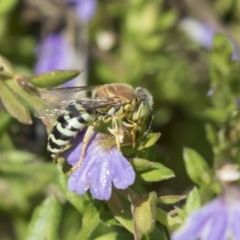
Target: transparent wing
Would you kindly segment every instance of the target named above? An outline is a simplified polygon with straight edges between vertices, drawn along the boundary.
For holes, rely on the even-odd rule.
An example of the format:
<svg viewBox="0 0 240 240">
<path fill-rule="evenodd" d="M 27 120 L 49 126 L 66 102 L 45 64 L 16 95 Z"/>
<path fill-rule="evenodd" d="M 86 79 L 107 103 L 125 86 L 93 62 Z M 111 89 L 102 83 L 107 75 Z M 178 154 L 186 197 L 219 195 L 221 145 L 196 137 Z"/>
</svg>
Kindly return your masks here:
<svg viewBox="0 0 240 240">
<path fill-rule="evenodd" d="M 59 88 L 55 88 L 44 90 L 40 90 L 39 93 L 42 100 L 47 104 L 53 107 L 57 107 L 61 106 L 65 107 L 71 103 L 75 102 L 78 98 L 79 99 L 86 97 L 95 89 L 99 87 L 100 86 L 82 86 L 78 87 Z"/>
<path fill-rule="evenodd" d="M 79 87 L 58 88 L 54 88 L 45 90 L 40 90 L 38 93 L 45 104 L 44 108 L 37 111 L 39 112 L 35 113 L 35 117 L 42 118 L 55 118 L 64 113 L 67 106 L 74 104 L 77 100 L 83 98 L 81 99 L 87 98 L 86 96 L 99 86 L 81 86 Z"/>
<path fill-rule="evenodd" d="M 43 90 L 39 92 L 41 97 L 45 103 L 45 108 L 38 111 L 35 116 L 39 118 L 57 118 L 61 114 L 80 114 L 80 111 L 75 109 L 74 105 L 78 104 L 82 106 L 83 111 L 86 110 L 92 110 L 106 107 L 122 105 L 122 103 L 119 103 L 116 98 L 110 97 L 106 98 L 106 97 L 102 98 L 98 97 L 99 98 L 87 97 L 86 96 L 99 86 L 88 86 L 86 87 L 60 88 L 55 88 L 47 90 Z"/>
</svg>

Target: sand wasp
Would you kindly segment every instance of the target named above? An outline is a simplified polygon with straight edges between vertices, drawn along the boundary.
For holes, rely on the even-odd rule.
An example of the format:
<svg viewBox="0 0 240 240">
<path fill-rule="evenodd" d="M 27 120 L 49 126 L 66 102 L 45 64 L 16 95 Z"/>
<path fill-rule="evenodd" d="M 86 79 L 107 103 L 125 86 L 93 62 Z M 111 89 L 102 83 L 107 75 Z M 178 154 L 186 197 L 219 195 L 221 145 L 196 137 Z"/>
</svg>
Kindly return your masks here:
<svg viewBox="0 0 240 240">
<path fill-rule="evenodd" d="M 83 140 L 83 145 L 82 152 L 79 158 L 78 164 L 72 168 L 72 172 L 81 165 L 91 134 L 97 124 L 101 122 L 106 123 L 111 121 L 113 126 L 108 128 L 110 133 L 114 135 L 118 149 L 120 150 L 120 146 L 123 141 L 124 135 L 129 135 L 132 140 L 132 146 L 135 147 L 136 141 L 138 135 L 147 132 L 150 126 L 153 116 L 152 111 L 153 99 L 150 93 L 146 89 L 138 87 L 134 90 L 130 85 L 117 83 L 103 85 L 88 87 L 60 88 L 56 88 L 40 92 L 41 98 L 49 104 L 49 108 L 40 113 L 40 118 L 49 117 L 57 117 L 57 119 L 48 138 L 48 144 L 47 148 L 54 160 L 57 158 L 70 142 L 72 138 L 76 137 L 77 133 L 81 131 L 87 126 L 88 127 Z M 90 93 L 90 97 L 86 95 Z"/>
</svg>

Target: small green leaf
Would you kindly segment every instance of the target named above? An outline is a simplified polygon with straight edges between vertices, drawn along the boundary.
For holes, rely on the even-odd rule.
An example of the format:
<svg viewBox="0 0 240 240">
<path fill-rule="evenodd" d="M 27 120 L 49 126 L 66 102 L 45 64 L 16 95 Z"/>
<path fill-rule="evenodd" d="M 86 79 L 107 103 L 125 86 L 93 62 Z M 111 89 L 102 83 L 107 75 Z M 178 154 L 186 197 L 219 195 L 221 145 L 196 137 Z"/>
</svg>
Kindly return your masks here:
<svg viewBox="0 0 240 240">
<path fill-rule="evenodd" d="M 8 127 L 11 123 L 11 121 L 12 117 L 6 112 L 0 112 L 0 138 L 4 132 L 7 132 L 5 131 L 9 128 Z"/>
<path fill-rule="evenodd" d="M 148 134 L 147 134 L 143 140 L 143 141 L 139 147 L 138 146 L 137 150 L 142 150 L 146 148 L 148 148 L 154 144 L 156 143 L 156 142 L 160 137 L 161 133 L 150 133 Z"/>
<path fill-rule="evenodd" d="M 55 87 L 64 83 L 78 76 L 82 71 L 83 70 L 58 70 L 50 72 L 49 72 L 38 75 L 37 75 L 30 77 L 29 78 L 29 82 L 31 83 L 35 86 L 41 88 L 48 88 Z"/>
<path fill-rule="evenodd" d="M 200 208 L 201 204 L 201 200 L 199 192 L 197 188 L 195 186 L 192 191 L 189 194 L 187 198 L 186 205 L 185 204 L 185 209 L 188 214 L 190 214 Z"/>
<path fill-rule="evenodd" d="M 20 122 L 26 124 L 31 124 L 32 122 L 29 111 L 28 110 L 25 106 L 23 102 L 21 100 L 4 82 L 0 80 L 0 90 L 1 88 L 0 95 L 1 99 L 4 106 L 9 113 Z"/>
<path fill-rule="evenodd" d="M 8 151 L 1 151 L 0 160 L 1 163 L 7 162 L 9 165 L 9 163 L 16 164 L 25 164 L 30 162 L 32 161 L 37 157 L 33 154 L 29 152 L 12 149 L 14 150 Z"/>
<path fill-rule="evenodd" d="M 5 75 L 4 80 L 5 78 L 6 77 L 11 75 L 11 77 L 14 73 L 14 70 L 12 64 L 4 57 L 0 55 L 0 72 L 4 72 L 3 76 L 4 75 Z M 0 2 L 4 2 L 5 1 L 0 1 Z"/>
<path fill-rule="evenodd" d="M 219 55 L 219 57 L 226 59 L 230 61 L 232 57 L 232 52 L 233 50 L 230 42 L 228 38 L 225 36 L 221 34 L 216 34 L 214 38 L 212 49 L 213 49 L 213 54 Z"/>
<path fill-rule="evenodd" d="M 165 180 L 171 178 L 175 176 L 173 171 L 170 169 L 159 163 L 155 162 L 151 162 L 147 160 L 138 158 L 134 158 L 132 162 L 132 164 L 134 168 L 140 176 L 141 179 L 148 182 L 155 182 Z"/>
<path fill-rule="evenodd" d="M 182 225 L 182 220 L 178 217 L 172 217 L 170 214 L 159 208 L 156 208 L 156 214 L 155 216 L 157 221 L 158 221 L 168 228 L 172 229 L 176 229 L 181 223 Z"/>
<path fill-rule="evenodd" d="M 37 112 L 43 109 L 46 109 L 46 105 L 39 97 L 35 92 L 29 91 L 19 85 L 18 81 L 16 79 L 6 80 L 5 82 L 10 89 L 15 92 L 15 94 L 25 102 L 29 106 Z M 53 123 L 54 123 L 54 119 L 50 119 L 46 118 L 45 120 L 43 117 L 42 121 L 47 127 L 48 129 L 52 129 Z"/>
<path fill-rule="evenodd" d="M 218 144 L 218 138 L 217 133 L 212 124 L 205 124 L 205 129 L 207 138 L 210 144 L 214 147 L 216 147 Z"/>
<path fill-rule="evenodd" d="M 0 69 L 0 80 L 5 80 L 13 78 L 13 75 L 5 71 L 1 71 Z"/>
<path fill-rule="evenodd" d="M 91 234 L 93 233 L 100 223 L 99 215 L 99 211 L 91 202 L 87 202 L 89 203 L 85 204 L 85 209 L 82 218 L 82 225 L 80 230 L 78 234 L 75 239 L 77 240 L 80 239 L 91 240 Z"/>
<path fill-rule="evenodd" d="M 44 201 L 41 205 L 36 208 L 34 212 L 31 220 L 29 226 L 27 235 L 26 240 L 39 240 L 52 239 L 50 240 L 58 239 L 57 233 L 60 220 L 61 211 L 61 207 L 58 200 L 57 200 L 55 196 L 51 196 L 44 200 Z"/>
<path fill-rule="evenodd" d="M 16 4 L 18 1 L 16 0 L 11 0 L 3 1 L 4 0 L 0 1 L 0 16 L 7 14 L 11 9 L 12 11 L 12 9 Z"/>
<path fill-rule="evenodd" d="M 157 202 L 157 197 L 155 192 L 152 192 L 147 195 L 129 196 L 133 206 L 132 210 L 135 228 L 141 234 L 147 234 L 152 231 L 155 225 L 155 210 Z"/>
<path fill-rule="evenodd" d="M 100 219 L 104 225 L 108 226 L 108 227 L 113 225 L 114 226 L 121 226 L 121 225 L 113 216 L 109 210 L 103 209 L 100 212 Z"/>
<path fill-rule="evenodd" d="M 161 13 L 161 17 L 158 20 L 159 29 L 162 31 L 166 31 L 167 30 L 175 24 L 177 20 L 177 12 L 174 10 L 170 10 L 166 11 L 165 9 L 165 11 Z"/>
<path fill-rule="evenodd" d="M 208 118 L 212 120 L 220 123 L 224 123 L 231 113 L 235 108 L 234 103 L 226 108 L 206 108 L 203 114 Z"/>
<path fill-rule="evenodd" d="M 175 211 L 176 211 L 179 218 L 184 222 L 188 215 L 188 214 L 184 209 L 177 207 L 175 207 Z"/>
<path fill-rule="evenodd" d="M 109 208 L 113 215 L 119 223 L 132 233 L 134 232 L 133 227 L 132 217 L 130 203 L 125 199 L 120 196 L 115 192 L 113 190 L 111 198 L 107 203 Z"/>
<path fill-rule="evenodd" d="M 167 204 L 174 204 L 186 198 L 186 196 L 174 195 L 171 195 L 167 196 L 163 196 L 158 198 L 158 202 L 160 203 Z"/>
<path fill-rule="evenodd" d="M 184 151 L 183 157 L 184 159 L 185 165 L 188 175 L 193 182 L 200 186 L 209 186 L 209 184 L 211 184 L 213 176 L 214 175 L 209 167 L 207 163 L 202 157 L 202 156 L 198 154 L 195 150 L 189 148 L 185 148 Z"/>
<path fill-rule="evenodd" d="M 100 236 L 96 238 L 93 239 L 95 240 L 117 240 L 119 237 L 119 233 L 115 232 L 110 232 L 112 233 L 107 233 Z"/>
</svg>

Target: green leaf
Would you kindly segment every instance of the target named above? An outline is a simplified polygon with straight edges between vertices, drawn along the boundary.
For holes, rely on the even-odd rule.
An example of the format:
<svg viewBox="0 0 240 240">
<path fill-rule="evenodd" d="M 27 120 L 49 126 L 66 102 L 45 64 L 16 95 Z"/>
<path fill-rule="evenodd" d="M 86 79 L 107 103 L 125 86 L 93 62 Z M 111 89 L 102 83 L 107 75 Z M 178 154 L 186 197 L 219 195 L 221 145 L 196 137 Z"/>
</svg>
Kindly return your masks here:
<svg viewBox="0 0 240 240">
<path fill-rule="evenodd" d="M 7 132 L 5 131 L 9 128 L 8 127 L 11 123 L 11 121 L 12 117 L 6 112 L 0 112 L 0 138 L 4 132 Z"/>
<path fill-rule="evenodd" d="M 162 196 L 158 198 L 158 202 L 160 203 L 167 204 L 174 204 L 186 198 L 186 196 L 173 195 L 170 195 L 166 196 Z"/>
<path fill-rule="evenodd" d="M 155 144 L 158 139 L 160 138 L 161 134 L 162 133 L 150 133 L 148 134 L 144 137 L 143 141 L 139 147 L 138 146 L 137 150 L 142 150 L 146 148 L 148 148 L 154 144 Z"/>
<path fill-rule="evenodd" d="M 103 209 L 100 212 L 100 219 L 104 225 L 109 226 L 121 226 L 121 225 L 113 216 L 109 210 Z"/>
<path fill-rule="evenodd" d="M 183 156 L 185 164 L 185 165 L 188 175 L 193 182 L 200 186 L 205 186 L 205 187 L 209 186 L 210 183 L 211 185 L 212 179 L 214 174 L 213 173 L 209 167 L 206 161 L 194 150 L 189 148 L 185 148 L 184 151 Z"/>
<path fill-rule="evenodd" d="M 100 222 L 99 215 L 99 210 L 91 203 L 89 198 L 87 194 L 85 194 L 81 196 L 77 194 L 74 192 L 70 192 L 67 187 L 67 180 L 65 175 L 62 170 L 62 166 L 61 163 L 57 163 L 58 177 L 58 182 L 63 193 L 69 202 L 81 213 L 82 217 L 82 225 L 80 230 L 75 239 L 91 239 L 90 237 L 93 231 L 96 229 Z"/>
<path fill-rule="evenodd" d="M 221 34 L 216 34 L 214 38 L 212 49 L 213 49 L 213 54 L 214 54 L 222 58 L 230 61 L 232 58 L 232 50 L 233 52 L 232 46 L 228 38 L 225 36 Z"/>
<path fill-rule="evenodd" d="M 178 216 L 181 220 L 182 221 L 184 222 L 188 215 L 188 214 L 184 209 L 177 207 L 175 207 L 175 211 L 176 211 Z"/>
<path fill-rule="evenodd" d="M 185 204 L 185 209 L 188 214 L 190 214 L 200 208 L 201 204 L 201 200 L 199 192 L 197 188 L 195 186 L 192 191 L 189 194 L 187 198 L 186 205 Z"/>
<path fill-rule="evenodd" d="M 158 20 L 159 29 L 162 31 L 166 31 L 167 30 L 175 24 L 177 20 L 177 12 L 174 10 L 168 10 L 170 11 L 165 11 L 161 13 L 161 17 Z"/>
<path fill-rule="evenodd" d="M 205 124 L 205 129 L 207 138 L 210 144 L 214 147 L 216 147 L 218 144 L 218 138 L 216 129 L 214 128 L 212 124 Z"/>
<path fill-rule="evenodd" d="M 36 208 L 34 212 L 28 228 L 28 232 L 27 235 L 26 240 L 39 240 L 52 239 L 50 240 L 58 239 L 57 233 L 58 231 L 58 226 L 60 221 L 61 209 L 59 202 L 55 196 L 51 196 L 47 198 L 46 198 L 42 204 Z"/>
<path fill-rule="evenodd" d="M 141 179 L 148 182 L 155 182 L 165 180 L 171 178 L 175 176 L 173 171 L 170 169 L 159 163 L 155 162 L 151 162 L 147 160 L 138 158 L 134 158 L 132 162 L 132 164 L 134 168 L 140 176 Z"/>
<path fill-rule="evenodd" d="M 234 104 L 233 104 L 229 106 L 224 108 L 206 108 L 204 111 L 204 115 L 210 119 L 217 122 L 222 123 L 223 123 L 227 120 L 229 116 L 235 108 Z"/>
<path fill-rule="evenodd" d="M 14 91 L 17 96 L 24 101 L 28 105 L 37 112 L 41 111 L 42 109 L 46 109 L 46 103 L 44 103 L 36 93 L 24 88 L 20 85 L 16 79 L 13 79 L 5 81 L 6 83 L 12 91 Z M 52 127 L 55 121 L 54 119 L 43 118 L 42 121 L 47 127 L 48 129 L 52 129 Z"/>
<path fill-rule="evenodd" d="M 176 229 L 181 223 L 182 225 L 182 220 L 178 217 L 172 217 L 170 214 L 159 208 L 156 208 L 156 214 L 155 216 L 157 221 L 158 221 L 168 228 L 172 229 Z"/>
<path fill-rule="evenodd" d="M 31 124 L 32 122 L 29 111 L 28 110 L 25 106 L 23 102 L 21 100 L 4 82 L 0 80 L 0 90 L 1 88 L 0 95 L 1 99 L 4 106 L 9 113 L 20 122 L 26 124 Z"/>
<path fill-rule="evenodd" d="M 88 202 L 85 206 L 85 208 L 82 219 L 82 225 L 80 230 L 75 239 L 78 240 L 80 239 L 91 240 L 91 235 L 95 230 L 101 222 L 100 223 L 99 215 L 99 211 L 92 203 Z"/>
<path fill-rule="evenodd" d="M 169 234 L 169 233 L 168 229 L 164 225 L 159 222 L 156 222 L 156 227 L 153 229 L 154 230 L 147 235 L 143 236 L 142 240 L 168 240 L 170 239 Z"/>
<path fill-rule="evenodd" d="M 16 4 L 18 1 L 16 0 L 6 0 L 8 1 L 1 0 L 0 3 L 0 16 L 7 14 L 11 9 L 12 11 L 12 9 Z"/>
<path fill-rule="evenodd" d="M 50 72 L 49 72 L 38 75 L 37 75 L 30 77 L 29 78 L 29 82 L 31 83 L 35 86 L 41 88 L 48 88 L 55 87 L 64 83 L 78 76 L 82 71 L 83 70 L 58 70 Z"/>
<path fill-rule="evenodd" d="M 5 71 L 1 71 L 0 69 L 0 80 L 7 80 L 13 78 L 13 75 L 12 74 Z"/>
<path fill-rule="evenodd" d="M 119 233 L 115 232 L 111 232 L 111 233 L 104 234 L 96 238 L 93 239 L 95 240 L 115 240 L 119 239 Z"/>
<path fill-rule="evenodd" d="M 0 55 L 0 72 L 4 72 L 3 73 L 2 75 L 6 75 L 2 78 L 5 79 L 7 79 L 5 78 L 11 75 L 12 77 L 14 73 L 14 70 L 12 64 L 4 57 Z M 0 1 L 0 2 L 4 2 L 5 1 Z"/>
<path fill-rule="evenodd" d="M 154 2 L 148 2 L 140 9 L 135 9 L 131 11 L 129 11 L 127 16 L 126 19 L 126 25 L 128 29 L 128 31 L 133 33 L 134 34 L 143 36 L 152 32 L 156 29 L 157 18 L 159 13 L 158 4 Z"/>
<path fill-rule="evenodd" d="M 147 195 L 131 195 L 129 196 L 132 203 L 132 209 L 134 224 L 135 231 L 139 232 L 141 234 L 147 234 L 153 230 L 155 226 L 155 210 L 157 202 L 157 197 L 155 192 L 152 192 Z"/>
<path fill-rule="evenodd" d="M 33 154 L 29 152 L 18 150 L 12 149 L 14 150 L 8 151 L 1 151 L 0 160 L 1 163 L 3 164 L 5 161 L 8 164 L 16 164 L 20 165 L 21 164 L 25 164 L 30 162 L 32 161 L 37 157 Z"/>
<path fill-rule="evenodd" d="M 133 227 L 132 217 L 130 203 L 125 199 L 113 191 L 112 194 L 111 198 L 107 203 L 108 206 L 113 215 L 117 221 L 129 231 L 132 233 L 134 232 Z"/>
</svg>

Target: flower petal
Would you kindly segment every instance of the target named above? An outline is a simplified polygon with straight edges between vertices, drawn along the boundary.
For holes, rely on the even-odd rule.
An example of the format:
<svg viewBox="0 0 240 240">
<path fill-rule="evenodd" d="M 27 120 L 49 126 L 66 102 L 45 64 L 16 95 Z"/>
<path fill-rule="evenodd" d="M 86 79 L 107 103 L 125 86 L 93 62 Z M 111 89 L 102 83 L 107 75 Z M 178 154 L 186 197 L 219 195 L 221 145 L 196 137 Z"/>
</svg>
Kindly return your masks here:
<svg viewBox="0 0 240 240">
<path fill-rule="evenodd" d="M 36 54 L 38 58 L 38 60 L 35 68 L 35 72 L 36 74 L 40 74 L 48 71 L 60 69 L 66 69 L 68 66 L 69 55 L 69 51 L 70 47 L 65 39 L 62 34 L 51 34 L 44 39 L 44 41 L 39 44 L 37 48 Z"/>
<path fill-rule="evenodd" d="M 116 188 L 124 189 L 133 184 L 135 177 L 135 173 L 131 165 L 121 153 L 115 146 L 110 149 L 104 149 L 104 147 L 99 141 L 101 138 L 101 142 L 105 135 L 98 133 L 93 133 L 87 146 L 84 158 L 82 163 L 80 167 L 73 172 L 69 179 L 68 185 L 69 191 L 74 191 L 81 195 L 89 188 L 92 195 L 96 198 L 102 200 L 107 200 L 111 197 L 112 189 L 112 182 Z M 77 164 L 82 149 L 83 143 L 82 143 L 85 132 L 82 132 L 77 135 L 77 137 L 72 141 L 73 147 L 65 151 L 62 155 L 67 159 L 68 163 L 74 166 Z"/>
<path fill-rule="evenodd" d="M 76 10 L 79 16 L 83 21 L 88 22 L 94 16 L 96 9 L 96 0 L 78 0 L 78 2 L 76 6 Z"/>
<path fill-rule="evenodd" d="M 127 161 L 125 157 L 122 156 L 117 149 L 113 149 L 109 151 L 112 156 L 112 162 L 111 160 L 112 167 L 114 171 L 113 183 L 116 188 L 121 189 L 125 189 L 129 186 L 133 184 L 135 180 L 135 173 L 131 164 Z"/>
<path fill-rule="evenodd" d="M 209 240 L 223 240 L 227 239 L 227 235 L 228 221 L 228 214 L 225 208 L 224 208 L 219 211 L 212 217 L 211 221 L 206 222 L 202 235 L 203 237 L 202 239 Z M 206 233 L 205 236 L 203 236 L 204 234 L 205 233 Z"/>
<path fill-rule="evenodd" d="M 187 220 L 185 225 L 173 234 L 171 239 L 174 240 L 184 240 L 188 239 L 189 240 L 194 239 L 198 239 L 201 234 L 202 230 L 206 227 L 205 226 L 214 214 L 216 209 L 220 208 L 221 203 L 220 199 L 216 199 L 208 204 L 204 206 L 204 207 L 190 215 Z"/>
<path fill-rule="evenodd" d="M 234 238 L 234 239 L 238 240 L 236 239 L 240 239 L 240 225 L 239 227 L 240 219 L 240 208 L 234 208 L 234 211 L 232 213 L 233 218 L 232 219 L 232 234 Z"/>
</svg>

